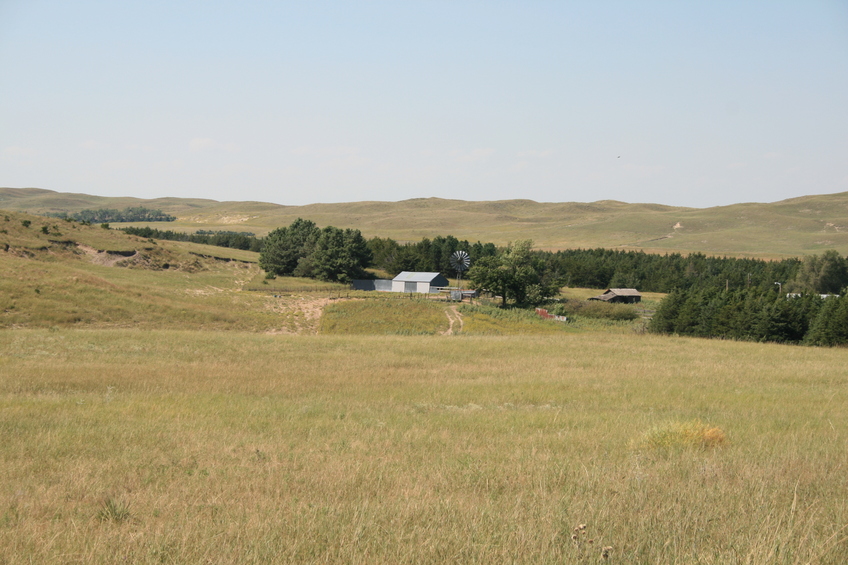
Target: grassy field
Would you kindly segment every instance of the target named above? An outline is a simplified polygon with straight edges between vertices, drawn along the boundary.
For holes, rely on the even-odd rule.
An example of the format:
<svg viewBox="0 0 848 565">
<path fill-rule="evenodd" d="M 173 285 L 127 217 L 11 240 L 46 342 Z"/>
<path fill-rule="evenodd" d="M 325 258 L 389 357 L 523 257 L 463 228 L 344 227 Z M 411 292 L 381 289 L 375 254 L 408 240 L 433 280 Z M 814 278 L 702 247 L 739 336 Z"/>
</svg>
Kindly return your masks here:
<svg viewBox="0 0 848 565">
<path fill-rule="evenodd" d="M 376 563 L 805 563 L 840 564 L 848 561 L 848 509 L 844 468 L 848 465 L 848 389 L 845 350 L 584 332 L 544 336 L 273 336 L 239 332 L 5 330 L 0 352 L 0 563 L 268 563 L 291 562 Z M 671 432 L 694 421 L 720 430 L 726 441 L 715 446 L 677 441 Z M 665 430 L 658 448 L 647 440 Z"/>
<path fill-rule="evenodd" d="M 848 193 L 806 196 L 773 203 L 745 203 L 702 209 L 605 201 L 589 203 L 541 203 L 525 200 L 478 202 L 424 198 L 395 202 L 363 202 L 290 206 L 253 202 L 218 202 L 209 200 L 165 198 L 146 200 L 60 193 L 47 190 L 0 188 L 0 208 L 39 213 L 81 210 L 87 208 L 120 208 L 143 205 L 177 216 L 177 222 L 150 224 L 154 227 L 192 232 L 199 229 L 210 230 L 245 231 L 263 235 L 300 217 L 315 221 L 318 225 L 360 229 L 367 236 L 391 237 L 400 241 L 418 241 L 423 238 L 450 234 L 462 239 L 488 241 L 501 245 L 520 239 L 532 239 L 540 248 L 551 249 L 604 247 L 643 250 L 649 252 L 701 252 L 709 254 L 773 258 L 818 253 L 831 248 L 848 255 Z"/>
<path fill-rule="evenodd" d="M 847 350 L 673 338 L 643 333 L 641 319 L 618 322 L 577 316 L 567 323 L 543 320 L 530 312 L 380 293 L 358 293 L 294 278 L 265 279 L 251 254 L 135 238 L 117 232 L 10 212 L 0 215 L 0 556 L 5 563 L 447 563 L 841 564 L 848 561 L 848 399 Z M 565 289 L 566 298 L 580 300 L 599 293 L 597 289 Z M 648 313 L 662 297 L 650 295 L 639 313 Z"/>
<path fill-rule="evenodd" d="M 325 308 L 318 331 L 323 334 L 346 335 L 450 335 L 467 336 L 554 335 L 578 331 L 599 331 L 617 333 L 643 333 L 645 325 L 642 319 L 620 322 L 583 315 L 569 316 L 568 322 L 543 319 L 532 310 L 524 309 L 502 309 L 491 305 L 491 300 L 476 300 L 474 304 L 449 302 L 442 297 L 422 295 L 385 293 L 347 293 L 354 299 L 340 301 Z"/>
</svg>

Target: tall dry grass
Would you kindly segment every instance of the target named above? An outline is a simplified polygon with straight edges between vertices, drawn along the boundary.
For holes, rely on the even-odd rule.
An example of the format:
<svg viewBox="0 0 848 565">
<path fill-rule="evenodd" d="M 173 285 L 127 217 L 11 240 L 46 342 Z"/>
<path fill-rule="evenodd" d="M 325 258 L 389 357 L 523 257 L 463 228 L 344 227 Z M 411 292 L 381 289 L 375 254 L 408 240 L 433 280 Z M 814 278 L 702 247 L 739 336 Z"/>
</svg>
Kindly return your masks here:
<svg viewBox="0 0 848 565">
<path fill-rule="evenodd" d="M 237 333 L 150 331 L 24 331 L 3 331 L 0 346 L 0 562 L 133 563 L 446 563 L 845 563 L 848 559 L 845 469 L 848 465 L 848 389 L 845 372 L 846 351 L 631 335 L 578 334 L 496 337 L 269 336 Z M 636 449 L 632 442 L 663 423 L 695 421 L 722 429 L 729 440 L 714 448 Z"/>
</svg>

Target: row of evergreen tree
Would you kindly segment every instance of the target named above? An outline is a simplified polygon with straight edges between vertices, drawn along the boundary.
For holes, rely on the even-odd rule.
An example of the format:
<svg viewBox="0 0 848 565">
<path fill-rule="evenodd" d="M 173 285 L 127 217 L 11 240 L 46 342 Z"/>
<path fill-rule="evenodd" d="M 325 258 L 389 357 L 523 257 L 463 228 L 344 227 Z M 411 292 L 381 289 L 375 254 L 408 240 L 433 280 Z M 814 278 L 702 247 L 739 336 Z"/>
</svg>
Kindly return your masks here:
<svg viewBox="0 0 848 565">
<path fill-rule="evenodd" d="M 466 240 L 459 240 L 453 236 L 437 236 L 432 239 L 425 238 L 418 242 L 399 243 L 391 238 L 374 237 L 367 241 L 373 256 L 372 266 L 394 275 L 403 271 L 424 272 L 437 272 L 450 277 L 457 275 L 450 263 L 450 258 L 456 250 L 468 252 L 472 265 L 484 257 L 494 257 L 501 252 L 494 243 L 471 243 Z"/>
<path fill-rule="evenodd" d="M 152 222 L 163 221 L 168 222 L 176 220 L 176 217 L 165 213 L 157 209 L 151 209 L 144 207 L 128 207 L 122 210 L 101 208 L 103 209 L 85 209 L 81 211 L 69 214 L 65 212 L 47 214 L 48 216 L 90 223 L 127 222 Z"/>
<path fill-rule="evenodd" d="M 756 341 L 832 346 L 848 343 L 848 294 L 824 296 L 816 293 L 792 294 L 787 296 L 777 288 L 768 290 L 757 288 L 730 290 L 714 289 L 679 289 L 672 292 L 661 302 L 649 325 L 650 330 L 659 333 Z"/>
<path fill-rule="evenodd" d="M 131 227 L 121 228 L 126 234 L 147 238 L 177 241 L 185 241 L 222 247 L 260 252 L 263 244 L 263 239 L 255 237 L 254 233 L 246 232 L 218 231 L 209 231 L 199 230 L 193 234 L 170 230 L 160 230 L 144 226 L 146 227 Z"/>
<path fill-rule="evenodd" d="M 699 253 L 685 255 L 674 253 L 663 255 L 634 251 L 599 249 L 579 249 L 550 252 L 537 251 L 538 256 L 544 261 L 548 269 L 562 280 L 564 285 L 575 287 L 594 288 L 634 288 L 647 292 L 670 292 L 676 289 L 725 288 L 752 288 L 771 289 L 776 281 L 787 282 L 795 278 L 801 263 L 798 259 L 786 259 L 779 261 L 766 261 L 758 259 L 723 257 L 712 257 Z"/>
<path fill-rule="evenodd" d="M 373 267 L 395 275 L 403 271 L 439 272 L 448 276 L 456 275 L 450 264 L 450 257 L 456 250 L 468 251 L 473 264 L 480 258 L 497 256 L 500 251 L 493 243 L 470 243 L 466 240 L 460 240 L 448 234 L 431 239 L 425 238 L 418 242 L 399 243 L 391 238 L 374 237 L 365 241 L 372 258 L 365 267 Z M 265 238 L 260 238 L 249 232 L 213 231 L 198 230 L 194 233 L 145 227 L 119 228 L 128 234 L 148 238 L 176 241 L 184 241 L 261 252 L 265 244 Z M 290 239 L 292 234 L 304 229 L 314 236 L 320 229 L 312 222 L 299 219 L 291 225 L 274 231 L 273 239 L 275 247 L 287 239 L 284 234 Z M 308 236 L 304 235 L 294 245 L 293 257 L 287 258 L 281 268 L 275 269 L 275 273 L 282 276 L 294 274 L 298 260 L 309 253 L 303 246 Z"/>
</svg>

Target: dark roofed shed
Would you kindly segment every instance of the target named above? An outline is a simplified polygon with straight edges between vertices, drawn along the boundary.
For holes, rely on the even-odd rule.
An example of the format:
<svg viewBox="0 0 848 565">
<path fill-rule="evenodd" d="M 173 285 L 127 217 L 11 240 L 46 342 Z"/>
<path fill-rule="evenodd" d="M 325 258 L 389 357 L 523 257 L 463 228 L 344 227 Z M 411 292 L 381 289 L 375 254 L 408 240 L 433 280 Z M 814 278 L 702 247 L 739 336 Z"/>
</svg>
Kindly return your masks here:
<svg viewBox="0 0 848 565">
<path fill-rule="evenodd" d="M 627 303 L 631 304 L 641 302 L 641 293 L 635 289 L 619 289 L 609 289 L 599 296 L 589 298 L 589 300 L 596 300 L 614 303 Z"/>
</svg>

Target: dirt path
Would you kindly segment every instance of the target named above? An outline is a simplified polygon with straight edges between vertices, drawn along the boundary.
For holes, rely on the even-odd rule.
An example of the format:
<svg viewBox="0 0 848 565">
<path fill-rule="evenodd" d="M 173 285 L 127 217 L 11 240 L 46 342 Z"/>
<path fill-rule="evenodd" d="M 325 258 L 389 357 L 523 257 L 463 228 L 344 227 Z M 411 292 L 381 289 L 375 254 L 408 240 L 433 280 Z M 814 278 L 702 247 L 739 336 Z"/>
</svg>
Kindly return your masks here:
<svg viewBox="0 0 848 565">
<path fill-rule="evenodd" d="M 449 321 L 449 328 L 441 335 L 453 335 L 454 333 L 458 333 L 462 331 L 464 324 L 461 314 L 459 313 L 456 305 L 451 305 L 445 312 L 446 315 Z M 458 328 L 454 329 L 456 325 Z"/>
</svg>

